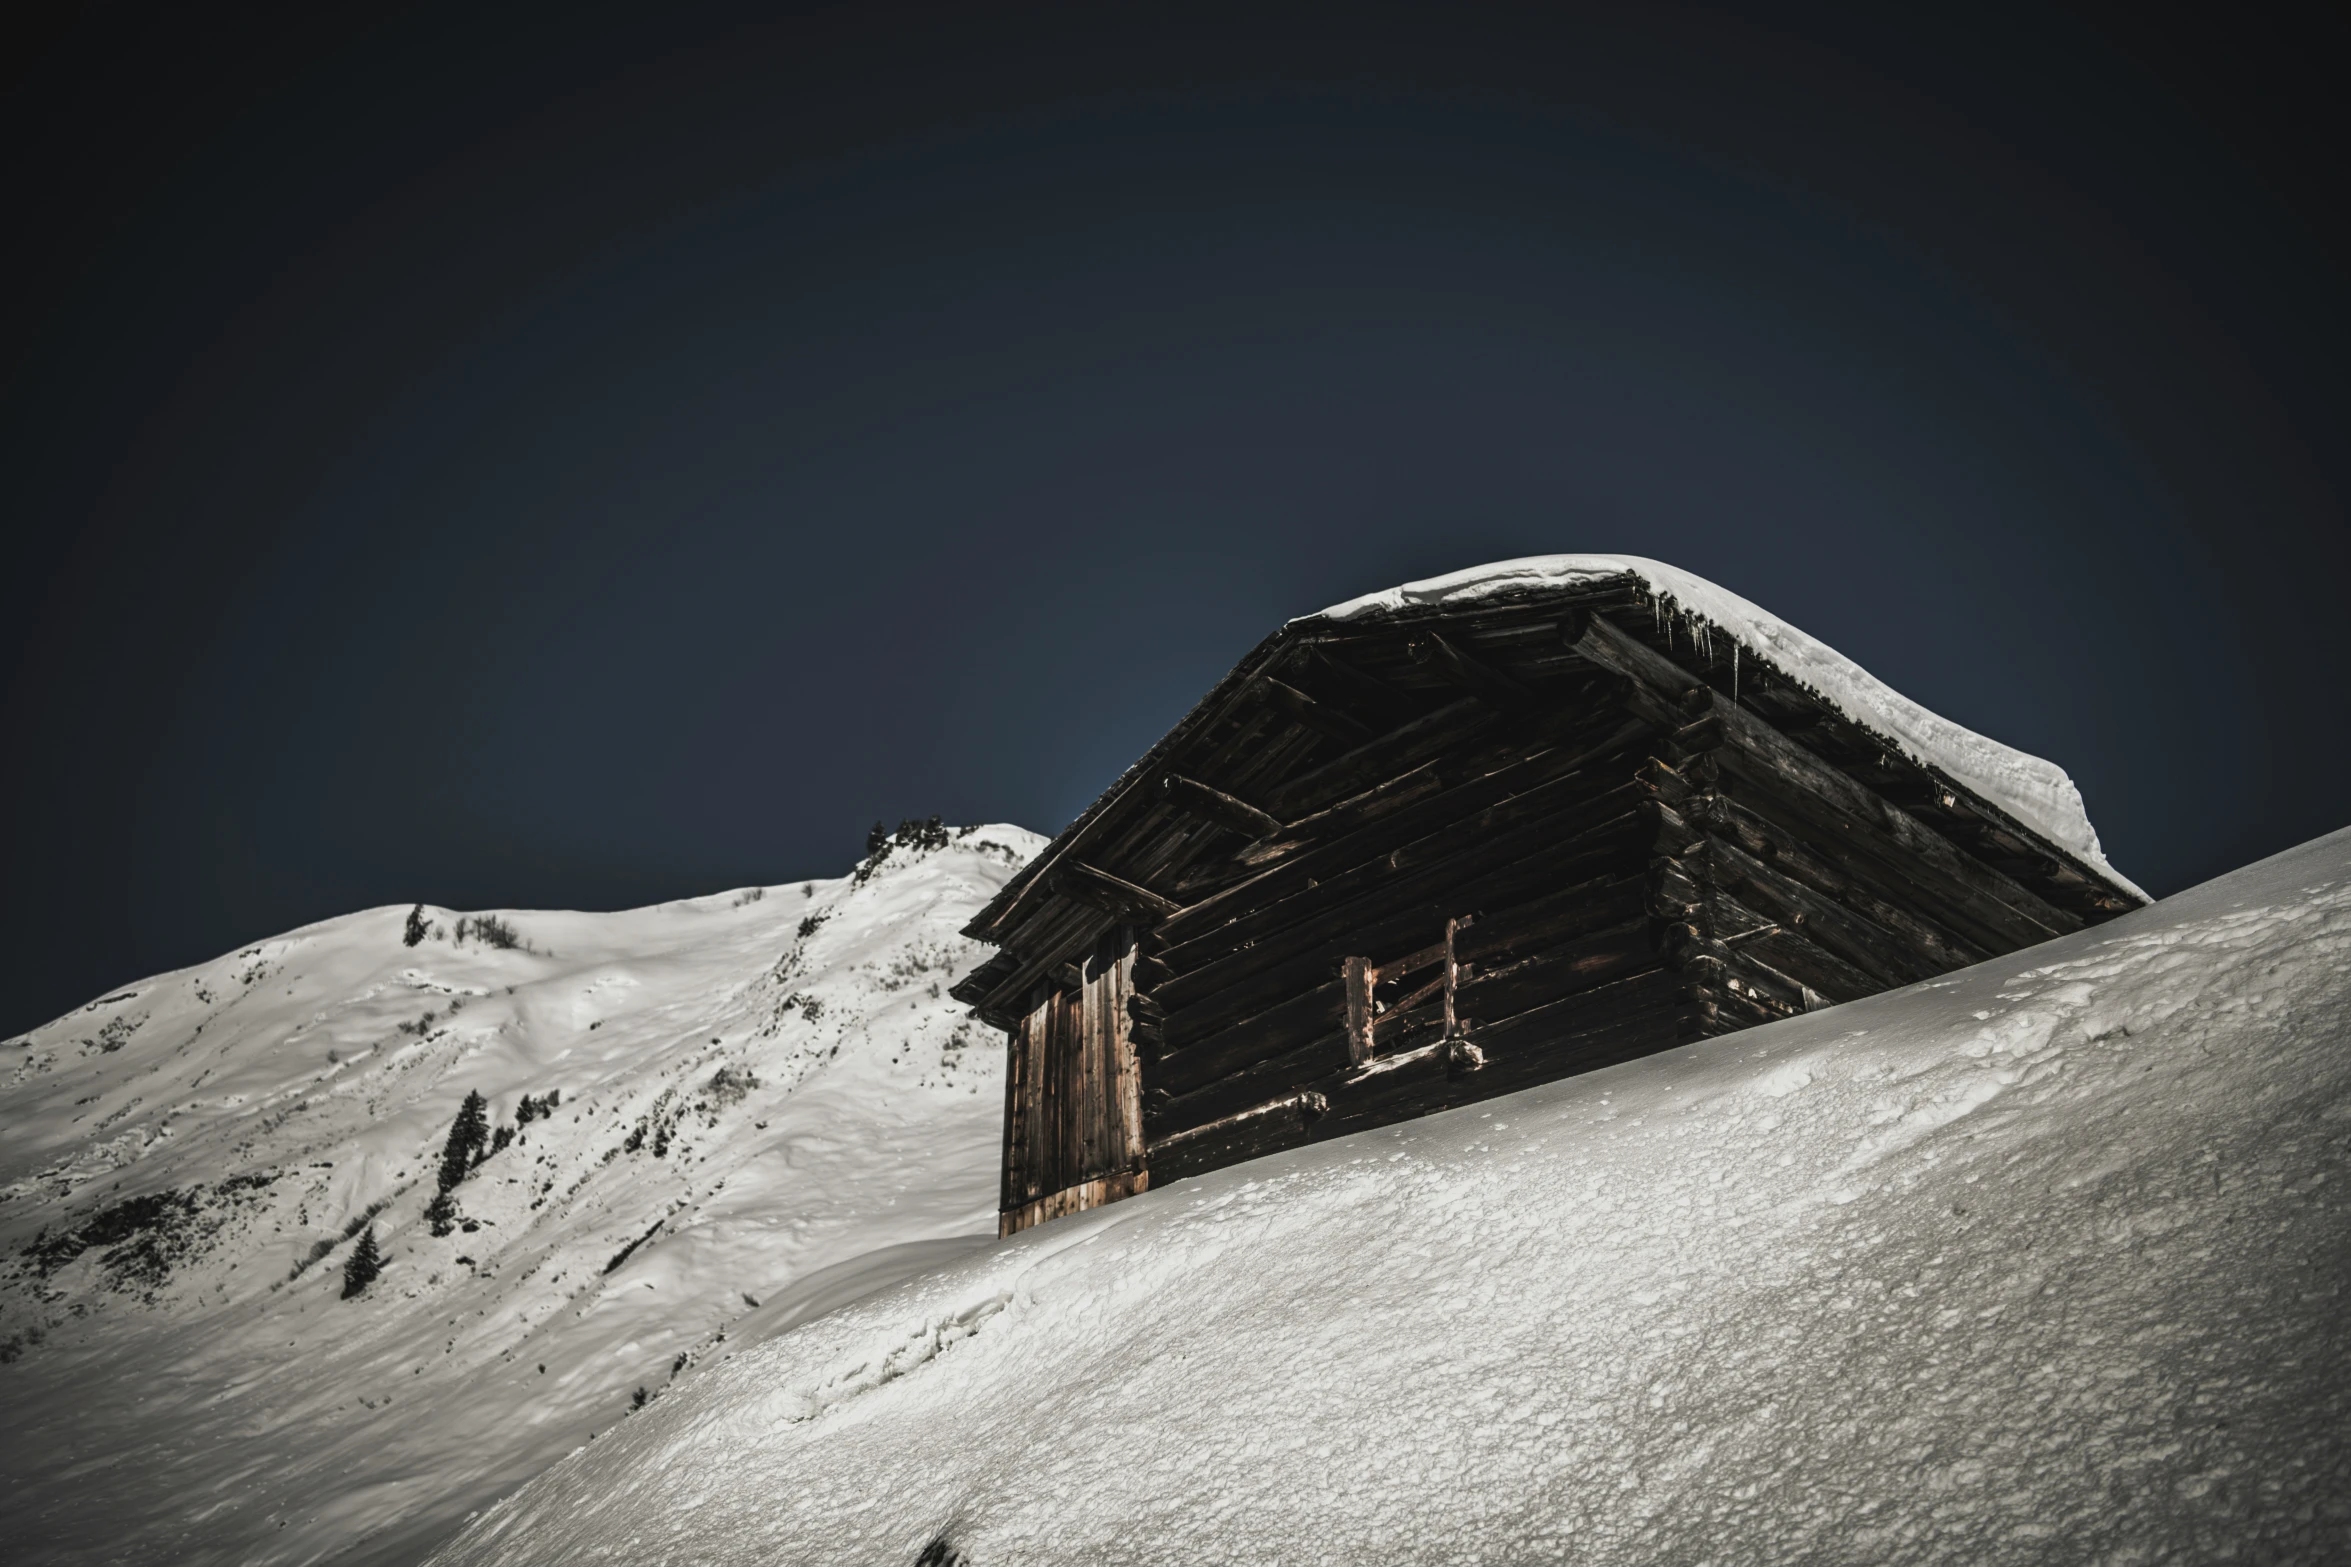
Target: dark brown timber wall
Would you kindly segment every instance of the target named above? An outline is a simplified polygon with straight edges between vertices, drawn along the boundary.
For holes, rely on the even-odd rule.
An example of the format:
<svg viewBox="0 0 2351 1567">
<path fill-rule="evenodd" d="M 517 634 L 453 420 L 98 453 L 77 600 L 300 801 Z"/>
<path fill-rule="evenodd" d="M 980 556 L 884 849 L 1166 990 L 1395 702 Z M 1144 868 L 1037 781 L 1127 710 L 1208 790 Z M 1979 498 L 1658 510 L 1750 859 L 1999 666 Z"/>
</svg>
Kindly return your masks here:
<svg viewBox="0 0 2351 1567">
<path fill-rule="evenodd" d="M 970 927 L 1001 950 L 955 992 L 1010 1034 L 1002 1226 L 1009 1231 L 1233 1161 L 1442 1109 L 1930 977 L 2112 916 L 2136 902 L 1944 777 L 1902 759 L 1769 669 L 1718 658 L 1622 584 L 1601 592 L 1277 633 Z"/>
<path fill-rule="evenodd" d="M 1085 964 L 1061 982 L 1041 981 L 1033 988 L 1033 1003 L 1011 1036 L 1007 1077 L 1006 1139 L 1002 1178 L 1000 1233 L 1008 1234 L 1031 1224 L 1135 1193 L 1147 1185 L 1140 1107 L 1140 1080 L 1128 1021 L 1136 946 L 1131 929 L 1116 926 L 1102 935 Z"/>
</svg>

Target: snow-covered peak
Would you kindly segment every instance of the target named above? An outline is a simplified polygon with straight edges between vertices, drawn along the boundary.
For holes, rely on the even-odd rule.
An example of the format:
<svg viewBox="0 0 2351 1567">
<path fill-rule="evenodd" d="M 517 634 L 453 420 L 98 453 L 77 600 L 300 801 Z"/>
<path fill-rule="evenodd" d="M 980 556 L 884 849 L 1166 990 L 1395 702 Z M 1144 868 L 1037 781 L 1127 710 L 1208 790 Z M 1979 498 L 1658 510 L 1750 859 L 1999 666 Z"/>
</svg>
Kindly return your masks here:
<svg viewBox="0 0 2351 1567">
<path fill-rule="evenodd" d="M 1307 619 L 1348 620 L 1415 608 L 1464 604 L 1512 592 L 1571 587 L 1630 576 L 1639 578 L 1663 610 L 1699 622 L 1814 695 L 1913 761 L 1940 771 L 2120 886 L 2140 891 L 2108 863 L 2077 788 L 2061 767 L 1968 730 L 1902 695 L 1829 646 L 1731 591 L 1677 567 L 1633 555 L 1563 554 L 1494 562 L 1395 587 L 1337 604 Z"/>
<path fill-rule="evenodd" d="M 945 993 L 986 952 L 959 930 L 1043 842 L 1021 828 L 993 825 L 899 844 L 849 877 L 742 889 L 617 913 L 382 908 L 322 921 L 204 964 L 123 987 L 0 1047 L 0 1468 L 0 1536 L 29 1558 L 192 1562 L 412 1561 L 477 1507 L 709 1364 L 818 1310 L 992 1238 L 1003 1093 L 999 1043 Z M 481 1093 L 501 1142 L 452 1190 L 458 1220 L 437 1236 L 427 1216 L 450 1128 L 467 1093 Z M 387 1265 L 363 1294 L 343 1299 L 343 1267 L 371 1225 Z"/>
</svg>

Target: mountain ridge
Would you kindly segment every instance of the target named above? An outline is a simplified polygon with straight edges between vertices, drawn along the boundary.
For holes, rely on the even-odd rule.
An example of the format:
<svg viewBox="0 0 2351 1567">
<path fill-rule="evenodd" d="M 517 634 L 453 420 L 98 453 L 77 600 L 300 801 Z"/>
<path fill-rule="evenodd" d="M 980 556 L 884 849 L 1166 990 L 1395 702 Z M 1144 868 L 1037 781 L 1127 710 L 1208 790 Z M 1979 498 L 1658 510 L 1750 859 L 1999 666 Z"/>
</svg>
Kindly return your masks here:
<svg viewBox="0 0 2351 1567">
<path fill-rule="evenodd" d="M 713 894 L 612 914 L 384 907 L 325 920 L 108 994 L 0 1046 L 0 1381 L 12 1408 L 0 1525 L 38 1560 L 410 1561 L 474 1509 L 710 1362 L 806 1316 L 811 1302 L 869 1288 L 992 1236 L 1002 1057 L 943 992 L 981 955 L 959 926 L 1042 840 L 1001 824 L 895 838 L 848 877 Z M 452 1120 L 469 1091 L 490 1105 L 493 1151 L 464 1171 L 446 1236 L 427 1218 Z M 341 1298 L 343 1263 L 371 1226 L 387 1261 L 356 1299 Z"/>
</svg>

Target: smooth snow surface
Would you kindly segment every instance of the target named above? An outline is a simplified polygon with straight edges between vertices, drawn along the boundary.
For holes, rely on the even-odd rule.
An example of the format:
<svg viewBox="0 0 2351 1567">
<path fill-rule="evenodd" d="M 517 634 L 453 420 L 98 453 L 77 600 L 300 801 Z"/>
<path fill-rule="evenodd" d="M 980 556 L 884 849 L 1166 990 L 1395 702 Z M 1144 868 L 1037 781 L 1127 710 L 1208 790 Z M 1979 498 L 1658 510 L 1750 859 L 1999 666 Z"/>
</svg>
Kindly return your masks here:
<svg viewBox="0 0 2351 1567">
<path fill-rule="evenodd" d="M 1833 649 L 1734 593 L 1678 568 L 1641 557 L 1612 555 L 1554 555 L 1491 563 L 1370 594 L 1324 610 L 1314 619 L 1347 619 L 1424 606 L 1470 603 L 1482 598 L 1532 588 L 1568 586 L 1631 574 L 1641 578 L 1664 612 L 1675 616 L 1708 645 L 1718 632 L 1749 657 L 1759 658 L 1922 766 L 1934 767 L 2121 886 L 2140 891 L 2107 862 L 2075 784 L 2059 766 L 1992 741 L 1938 715 L 1903 696 Z M 1731 647 L 1709 648 L 1718 657 L 1729 658 Z"/>
<path fill-rule="evenodd" d="M 1236 1167 L 1033 1230 L 744 1353 L 522 1490 L 434 1559 L 445 1566 L 602 1563 L 913 1565 L 937 1540 L 969 1567 L 1248 1563 L 2105 1563 L 2351 1561 L 2351 833 L 2342 833 L 2095 929 L 1919 986 L 1475 1106 Z"/>
<path fill-rule="evenodd" d="M 0 1553 L 13 1562 L 413 1563 L 478 1508 L 625 1419 L 640 1387 L 655 1408 L 728 1356 L 803 1319 L 993 1240 L 1003 1093 L 1002 1042 L 944 994 L 986 951 L 958 932 L 1043 840 L 999 825 L 924 852 L 896 845 L 870 876 L 736 891 L 617 914 L 507 912 L 503 922 L 531 949 L 488 946 L 451 911 L 427 908 L 428 936 L 405 946 L 406 908 L 379 909 L 310 926 L 206 965 L 127 987 L 0 1048 Z M 436 1238 L 422 1221 L 450 1124 L 470 1089 L 510 1128 L 522 1095 L 562 1097 L 455 1190 L 471 1229 Z M 372 1216 L 389 1266 L 360 1298 L 340 1299 L 349 1224 Z M 79 1235 L 110 1209 L 117 1227 L 78 1255 L 52 1244 L 44 1268 L 35 1236 Z M 153 1224 L 126 1227 L 117 1204 L 168 1192 Z"/>
</svg>

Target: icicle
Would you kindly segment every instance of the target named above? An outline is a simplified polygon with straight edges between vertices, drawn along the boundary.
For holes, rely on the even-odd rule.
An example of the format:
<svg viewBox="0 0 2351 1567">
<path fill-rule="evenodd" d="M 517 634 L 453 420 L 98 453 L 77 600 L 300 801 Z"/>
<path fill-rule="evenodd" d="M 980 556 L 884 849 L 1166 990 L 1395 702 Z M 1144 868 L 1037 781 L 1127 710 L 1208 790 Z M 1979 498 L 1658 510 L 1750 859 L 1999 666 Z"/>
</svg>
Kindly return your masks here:
<svg viewBox="0 0 2351 1567">
<path fill-rule="evenodd" d="M 1739 701 L 1739 665 L 1740 645 L 1735 638 L 1732 643 L 1733 687 L 1734 706 Z"/>
</svg>

